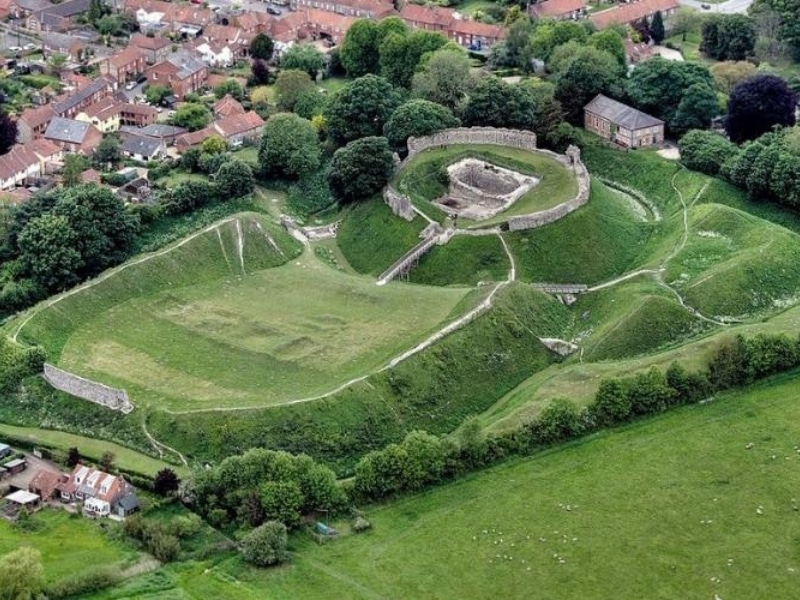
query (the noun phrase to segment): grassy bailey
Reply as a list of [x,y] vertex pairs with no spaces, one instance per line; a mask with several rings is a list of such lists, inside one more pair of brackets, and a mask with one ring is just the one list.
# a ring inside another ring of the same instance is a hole
[[[168,288],[191,285],[242,273],[238,262],[237,232],[236,222],[239,221],[244,239],[243,258],[249,272],[280,265],[300,254],[300,245],[280,227],[255,214],[242,214],[210,231],[205,231],[194,237],[188,242],[184,241],[152,256],[138,258],[125,264],[138,263],[135,267],[123,266],[112,270],[101,276],[104,280],[84,291],[67,296],[55,303],[50,300],[32,309],[35,313],[19,332],[19,341],[43,346],[47,350],[49,361],[57,361],[65,344],[73,332],[105,311],[133,297],[151,296]],[[5,330],[13,333],[30,313],[25,313]],[[284,254],[277,252],[264,238],[265,233],[269,234]],[[226,260],[219,260],[221,253]]]
[[257,446],[306,453],[329,464],[342,474],[350,473],[360,455],[400,439],[410,430],[423,428],[438,434],[451,431],[467,417],[487,409],[499,398],[532,374],[550,364],[555,359],[538,341],[537,336],[557,336],[563,332],[570,320],[566,308],[553,299],[522,285],[513,285],[498,294],[495,308],[464,328],[390,370],[370,377],[325,400],[271,408],[242,411],[175,414],[155,411],[149,415],[148,427],[159,440],[184,450],[194,459],[215,460]]
[[430,149],[417,155],[398,173],[393,182],[397,190],[406,195],[432,218],[442,221],[446,218],[446,214],[430,202],[446,194],[448,187],[443,177],[443,172],[446,167],[465,158],[478,158],[499,166],[541,178],[539,184],[516,201],[510,208],[499,215],[480,222],[484,224],[505,221],[508,216],[526,214],[553,207],[573,197],[577,192],[577,183],[572,173],[562,165],[548,156],[514,148],[490,145],[453,145],[445,148]]
[[520,280],[534,282],[595,284],[619,275],[640,265],[645,248],[657,224],[636,221],[632,216],[631,209],[621,197],[602,184],[593,183],[590,200],[587,205],[554,223],[538,229],[508,233],[506,238],[516,259]]
[[690,215],[690,233],[686,245],[670,264],[665,278],[676,287],[691,305],[707,315],[742,318],[760,314],[795,300],[800,286],[800,238],[797,234],[735,209],[715,204],[708,204],[692,208]]
[[419,263],[410,273],[410,280],[415,283],[434,285],[450,285],[459,284],[474,285],[482,281],[499,281],[507,278],[510,267],[509,261],[499,238],[493,234],[489,236],[456,236],[443,246],[436,246],[421,259]]
[[351,207],[344,217],[337,235],[338,244],[347,261],[357,272],[377,276],[389,267],[407,251],[422,240],[418,236],[427,223],[418,215],[410,222],[393,214],[391,210],[379,196]]

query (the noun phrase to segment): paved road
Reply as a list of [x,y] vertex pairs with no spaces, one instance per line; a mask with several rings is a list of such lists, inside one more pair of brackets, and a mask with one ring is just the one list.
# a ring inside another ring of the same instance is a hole
[[[709,13],[714,12],[727,14],[736,13],[746,13],[753,0],[728,0],[724,2],[715,4],[705,2],[705,0],[679,0],[681,5],[694,8],[700,11]],[[707,10],[703,10],[701,4],[708,4],[711,8]]]

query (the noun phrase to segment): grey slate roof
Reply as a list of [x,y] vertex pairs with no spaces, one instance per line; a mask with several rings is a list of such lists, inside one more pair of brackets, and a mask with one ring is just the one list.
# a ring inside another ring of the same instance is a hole
[[584,110],[604,118],[621,127],[631,130],[636,130],[665,124],[664,122],[654,117],[629,106],[600,94],[585,106]]
[[201,70],[206,66],[203,61],[184,51],[173,54],[166,60],[179,68],[177,75],[178,79],[184,79]]
[[50,6],[42,10],[41,12],[59,16],[60,17],[69,17],[86,12],[90,9],[91,0],[69,0],[60,4]]
[[50,123],[45,133],[44,137],[52,140],[77,144],[81,144],[84,140],[91,124],[87,122],[79,121],[71,119],[66,119],[59,117],[55,117]]
[[108,86],[108,82],[104,78],[100,78],[85,86],[67,98],[53,105],[56,114],[62,115],[93,95]]
[[154,124],[148,125],[140,129],[139,133],[156,138],[164,138],[177,136],[187,132],[188,129],[176,126],[156,123]]
[[120,506],[124,509],[127,514],[139,507],[139,501],[137,496],[134,492],[130,492],[123,496],[117,501],[116,505]]
[[122,144],[121,147],[122,152],[133,155],[139,155],[147,157],[151,157],[158,151],[161,146],[161,140],[143,135],[133,134],[128,134]]

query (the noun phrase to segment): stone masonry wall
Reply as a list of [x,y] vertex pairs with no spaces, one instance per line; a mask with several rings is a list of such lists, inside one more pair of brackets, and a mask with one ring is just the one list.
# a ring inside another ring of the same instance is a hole
[[109,408],[115,410],[119,410],[126,414],[132,411],[134,407],[131,403],[125,390],[113,388],[81,377],[58,368],[45,362],[43,375],[46,381],[56,389]]
[[396,191],[388,185],[384,188],[383,195],[384,201],[392,210],[394,214],[403,218],[409,221],[413,220],[415,214],[410,199]]
[[410,137],[407,142],[409,153],[404,163],[412,158],[421,151],[431,148],[457,144],[482,144],[506,146],[519,148],[532,151],[537,149],[537,139],[535,133],[528,131],[486,127],[472,127],[470,128],[453,128],[429,136],[419,137]]

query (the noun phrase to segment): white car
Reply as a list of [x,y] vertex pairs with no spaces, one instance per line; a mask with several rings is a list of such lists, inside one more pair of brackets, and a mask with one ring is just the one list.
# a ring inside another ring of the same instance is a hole
[[27,51],[31,51],[37,49],[38,46],[36,44],[32,43],[29,43],[24,45],[24,49]]
[[22,47],[14,46],[8,48],[8,51],[13,52],[20,52],[24,49]]
[[130,81],[125,85],[125,89],[129,91],[134,89],[137,85],[136,81]]

